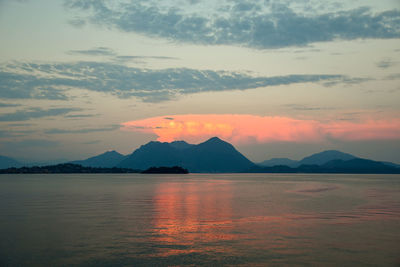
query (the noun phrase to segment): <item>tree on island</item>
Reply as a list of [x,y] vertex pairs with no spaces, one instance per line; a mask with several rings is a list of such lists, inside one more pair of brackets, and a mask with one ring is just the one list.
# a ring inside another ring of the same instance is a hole
[[140,173],[149,174],[187,174],[190,172],[186,169],[178,166],[175,166],[171,167],[151,167]]

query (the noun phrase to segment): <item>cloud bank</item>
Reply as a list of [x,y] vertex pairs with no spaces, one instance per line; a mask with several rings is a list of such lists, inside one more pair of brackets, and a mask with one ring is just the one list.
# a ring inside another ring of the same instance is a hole
[[83,21],[104,26],[108,28],[112,27],[122,31],[142,34],[148,36],[186,43],[209,45],[232,45],[263,49],[308,45],[317,42],[327,42],[337,40],[351,40],[369,38],[379,39],[400,38],[400,10],[396,9],[375,13],[368,7],[362,7],[350,9],[341,9],[337,3],[326,3],[319,6],[311,1],[264,1],[260,0],[250,1],[204,1],[200,2],[186,1],[166,1],[162,3],[158,1],[121,1],[65,0],[65,6],[70,9],[82,11],[81,25]]
[[364,82],[363,78],[352,78],[342,75],[318,74],[294,74],[282,76],[252,76],[248,73],[227,71],[202,70],[183,68],[173,68],[156,70],[144,68],[136,68],[118,64],[98,62],[48,63],[15,63],[0,66],[0,98],[9,99],[35,99],[68,100],[68,89],[81,89],[112,94],[122,98],[135,97],[147,102],[157,102],[174,99],[180,95],[217,91],[244,90],[263,87],[285,85],[301,83],[322,83],[327,86],[338,83],[353,83]]
[[106,57],[110,59],[115,62],[122,62],[120,63],[132,61],[133,62],[139,62],[144,63],[144,60],[151,60],[149,59],[158,60],[175,60],[180,59],[176,57],[160,56],[141,56],[135,55],[137,56],[129,55],[120,55],[112,49],[111,49],[107,47],[95,47],[90,49],[84,50],[71,50],[67,52],[67,54],[72,55],[98,57]]
[[98,128],[92,128],[72,129],[59,129],[55,128],[43,131],[45,132],[43,133],[50,134],[84,134],[89,133],[100,132],[113,131],[118,129],[121,127],[118,125],[110,125],[110,126]]
[[8,121],[25,121],[27,120],[39,118],[56,116],[68,114],[68,113],[76,111],[81,111],[81,109],[79,108],[52,108],[48,109],[34,108],[28,108],[30,109],[18,110],[12,113],[5,113],[0,115],[0,122]]
[[183,140],[197,143],[213,136],[217,136],[235,144],[252,143],[289,142],[311,143],[320,142],[330,139],[335,139],[345,141],[378,140],[395,140],[400,139],[400,119],[377,120],[369,119],[357,122],[336,121],[328,122],[321,122],[314,120],[301,120],[287,117],[273,116],[264,116],[233,114],[203,114],[193,115],[189,114],[187,115],[172,115],[156,117],[122,123],[122,130],[140,132],[151,133],[158,136],[158,141],[167,142],[175,140]]

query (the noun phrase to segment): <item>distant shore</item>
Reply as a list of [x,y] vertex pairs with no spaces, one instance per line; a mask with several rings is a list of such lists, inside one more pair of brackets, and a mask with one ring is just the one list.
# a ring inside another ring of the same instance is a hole
[[66,163],[65,164],[61,164],[45,166],[39,166],[27,167],[0,169],[0,174],[42,174],[81,173],[133,173],[156,174],[186,174],[190,172],[188,170],[178,166],[170,167],[152,167],[148,169],[144,170],[138,170],[126,168],[120,168],[114,167],[110,168],[90,167],[86,167],[78,164]]
[[[90,167],[86,167],[78,164],[66,163],[65,164],[61,164],[45,166],[41,166],[27,167],[0,169],[0,174],[62,174],[75,173],[79,174],[112,173],[118,174],[127,173],[158,174],[185,174],[189,173],[189,170],[179,166],[167,167],[151,167],[145,170],[141,170],[126,168],[120,168],[114,167],[110,168]],[[382,168],[367,168],[364,166],[358,166],[358,168],[353,166],[337,166],[333,168],[329,168],[315,165],[302,165],[296,168],[294,168],[282,165],[277,165],[279,166],[265,167],[257,166],[251,169],[245,170],[241,172],[234,172],[237,173],[287,173],[332,174],[400,174],[400,169],[386,166]],[[213,172],[216,173],[225,173],[223,172]]]

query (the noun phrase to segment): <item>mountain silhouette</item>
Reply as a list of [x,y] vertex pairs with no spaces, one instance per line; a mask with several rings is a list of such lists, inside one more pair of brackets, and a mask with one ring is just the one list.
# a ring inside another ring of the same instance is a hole
[[[400,173],[400,165],[389,162],[382,162],[359,158],[353,155],[335,150],[329,150],[316,153],[306,157],[299,161],[293,160],[286,158],[273,158],[260,163],[256,165],[235,149],[233,145],[220,139],[216,136],[202,143],[195,145],[183,141],[163,142],[153,141],[141,146],[129,155],[125,156],[115,151],[109,151],[99,155],[83,160],[79,160],[70,162],[65,165],[59,164],[50,166],[59,166],[54,171],[64,170],[61,166],[76,166],[72,164],[80,164],[84,168],[77,168],[76,172],[105,172],[109,170],[85,169],[86,168],[108,168],[112,171],[119,172],[136,172],[145,170],[152,168],[166,167],[166,169],[176,166],[186,169],[191,172],[206,173],[236,173],[240,172],[267,173]],[[17,168],[24,166],[20,171],[29,171],[33,163],[22,163],[9,157],[4,156],[0,156],[0,169]],[[33,171],[41,171],[39,167],[35,166]],[[113,167],[119,168],[123,168],[126,170],[118,170]],[[48,171],[45,167],[42,171]]]
[[400,173],[400,168],[393,167],[381,162],[371,160],[358,158],[353,158],[355,159],[345,160],[337,159],[329,161],[322,165],[311,165],[303,164],[297,167],[293,168],[286,166],[282,165],[278,165],[270,167],[266,167],[258,166],[248,171],[250,172],[257,173],[338,173],[373,174],[393,174]]
[[4,169],[14,167],[21,167],[23,164],[18,161],[14,159],[9,157],[3,156],[0,155],[0,169]]
[[307,157],[306,157],[299,161],[299,165],[305,164],[310,165],[322,165],[330,161],[335,160],[342,160],[346,161],[348,160],[355,159],[356,157],[350,154],[335,150],[329,150],[313,154]]
[[120,163],[126,156],[123,155],[113,150],[114,151],[108,151],[102,154],[92,157],[89,158],[85,160],[79,160],[70,162],[70,163],[75,164],[81,165],[87,167],[95,167],[110,168],[114,167]]
[[392,166],[389,166],[384,163],[376,161],[366,159],[356,158],[348,160],[341,160],[339,159],[330,161],[322,165],[320,169],[331,170],[333,172],[344,173],[399,173],[400,169]]
[[328,150],[320,152],[303,158],[302,160],[298,161],[287,158],[273,158],[269,160],[265,160],[257,165],[268,167],[277,166],[286,166],[294,168],[303,165],[322,165],[332,160],[348,160],[358,158],[350,154],[335,150]]
[[254,167],[254,163],[250,161],[239,152],[230,144],[216,137],[214,137],[198,145],[194,145],[181,141],[169,143],[165,142],[164,143],[152,141],[142,146],[136,150],[119,164],[116,166],[124,168],[141,169],[143,170],[152,167],[167,166],[165,167],[180,166],[187,169],[191,172],[221,172],[225,173],[230,172],[240,172]]

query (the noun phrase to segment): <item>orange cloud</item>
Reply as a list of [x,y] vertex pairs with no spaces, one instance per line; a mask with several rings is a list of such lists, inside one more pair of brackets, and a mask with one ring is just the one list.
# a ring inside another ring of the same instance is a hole
[[277,142],[319,142],[329,138],[344,140],[370,140],[393,139],[400,139],[400,119],[384,120],[368,120],[360,122],[334,122],[324,123],[314,120],[301,120],[287,117],[273,116],[264,116],[233,114],[189,114],[185,115],[179,115],[156,117],[122,123],[122,130],[135,131],[157,134],[158,141],[169,142],[176,140],[185,140],[191,142],[199,142],[211,137],[216,136],[236,144],[254,142],[258,143]]

